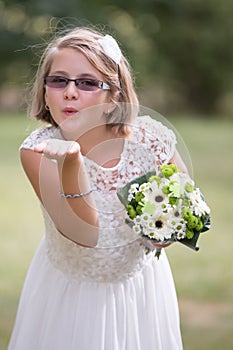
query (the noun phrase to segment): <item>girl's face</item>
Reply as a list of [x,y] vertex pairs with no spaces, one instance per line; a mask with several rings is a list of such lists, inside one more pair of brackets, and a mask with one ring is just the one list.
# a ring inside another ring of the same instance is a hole
[[[110,91],[98,88],[96,91],[85,91],[81,90],[76,86],[74,81],[70,81],[65,87],[60,88],[45,86],[45,101],[49,108],[51,114],[56,123],[62,128],[68,121],[72,122],[70,126],[74,124],[74,120],[76,125],[90,122],[92,117],[92,123],[94,115],[97,119],[100,112],[100,110],[97,108],[89,109],[97,112],[88,114],[92,116],[87,119],[87,113],[79,113],[82,111],[93,106],[105,106],[101,110],[105,112],[104,108],[107,109],[106,104],[110,102]],[[48,76],[58,76],[73,79],[78,79],[83,78],[104,81],[101,74],[87,59],[81,52],[72,48],[62,48],[55,55]]]

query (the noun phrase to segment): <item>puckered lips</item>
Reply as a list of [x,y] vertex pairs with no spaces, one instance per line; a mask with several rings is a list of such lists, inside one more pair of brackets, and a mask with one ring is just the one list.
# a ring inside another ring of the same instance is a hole
[[63,111],[67,116],[71,116],[77,113],[78,111],[77,109],[71,106],[68,106],[64,108]]

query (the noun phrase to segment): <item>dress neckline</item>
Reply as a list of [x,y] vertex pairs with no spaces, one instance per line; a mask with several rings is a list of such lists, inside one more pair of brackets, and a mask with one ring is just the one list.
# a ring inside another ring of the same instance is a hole
[[99,164],[90,158],[86,157],[88,156],[83,155],[83,158],[87,160],[87,161],[91,163],[100,169],[104,171],[108,171],[111,172],[117,170],[121,165],[123,161],[123,157],[128,147],[129,140],[128,139],[124,139],[124,143],[122,151],[119,157],[120,158],[118,163],[114,166],[112,167],[104,167]]

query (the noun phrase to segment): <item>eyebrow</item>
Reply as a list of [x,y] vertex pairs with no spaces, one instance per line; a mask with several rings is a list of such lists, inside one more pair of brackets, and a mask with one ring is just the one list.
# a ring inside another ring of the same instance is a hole
[[[78,77],[79,78],[89,78],[97,80],[99,80],[99,78],[97,78],[94,74],[88,73],[81,73],[83,74],[79,74]],[[53,71],[48,74],[52,75],[57,75],[67,77],[69,77],[69,74],[67,72],[58,70],[59,71],[54,71],[53,73]]]

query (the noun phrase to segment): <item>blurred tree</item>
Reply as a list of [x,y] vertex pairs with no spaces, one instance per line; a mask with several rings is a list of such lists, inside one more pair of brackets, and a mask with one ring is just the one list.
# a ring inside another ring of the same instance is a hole
[[[118,32],[119,36],[131,53],[133,64],[142,76],[140,83],[144,86],[152,87],[155,80],[168,91],[183,97],[190,109],[200,112],[209,113],[216,110],[222,97],[232,88],[233,74],[231,69],[233,58],[233,48],[231,44],[233,40],[232,20],[233,16],[233,0],[224,0],[220,2],[216,0],[162,0],[126,0],[119,0],[109,5],[109,1],[102,0],[101,4],[105,6],[105,16],[112,27]],[[86,0],[84,12],[91,6],[93,0]]]
[[[115,35],[127,52],[136,73],[137,85],[149,93],[152,102],[156,100],[153,96],[164,90],[165,96],[174,95],[179,101],[179,96],[192,110],[208,113],[215,111],[221,99],[232,87],[232,75],[231,66],[233,58],[233,49],[231,44],[233,37],[232,21],[233,9],[233,0],[224,0],[220,2],[216,0],[179,0],[97,0],[79,0],[72,0],[65,2],[61,0],[24,0],[18,1],[10,0],[0,1],[0,36],[1,44],[0,67],[1,81],[10,80],[22,82],[34,67],[30,68],[31,62],[35,62],[33,50],[29,49],[35,44],[46,42],[47,38],[57,29],[67,25],[79,25],[100,24]],[[172,104],[171,99],[165,97],[165,103]]]
[[[233,49],[231,43],[233,39],[232,21],[233,9],[233,2],[230,0],[225,0],[221,2],[214,0],[179,0],[177,1],[168,1],[164,2],[148,1],[152,4],[151,13],[156,13],[161,25],[159,32],[155,34],[149,30],[147,30],[148,26],[144,26],[146,35],[150,37],[157,48],[160,73],[167,81],[171,83],[175,80],[174,88],[178,87],[182,95],[186,97],[188,103],[193,109],[204,112],[211,112],[217,107],[219,99],[232,87],[232,75],[231,68],[233,56]],[[150,67],[154,66],[152,60]]]

